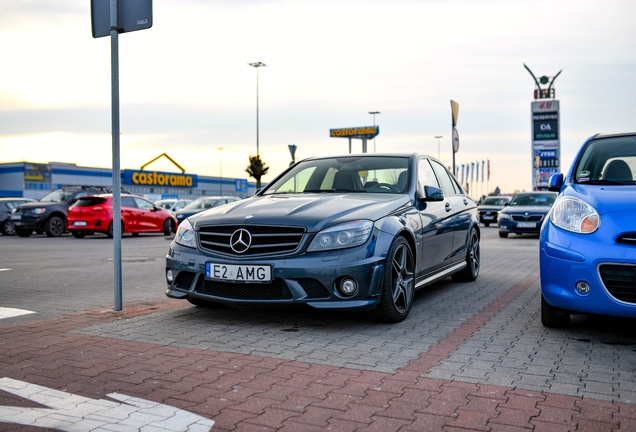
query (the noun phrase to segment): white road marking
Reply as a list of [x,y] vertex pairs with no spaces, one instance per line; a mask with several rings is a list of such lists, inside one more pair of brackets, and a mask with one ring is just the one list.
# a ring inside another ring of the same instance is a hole
[[0,378],[0,389],[50,408],[28,408],[12,406],[0,406],[0,422],[34,426],[71,432],[84,430],[123,431],[139,431],[143,430],[166,431],[208,432],[213,425],[214,421],[174,407],[116,393],[109,393],[107,397],[121,401],[121,403],[103,399],[97,400],[8,378]]
[[14,317],[27,314],[36,313],[33,311],[25,310],[21,309],[9,308],[0,307],[0,319]]
[[10,271],[13,269],[7,268],[0,268],[0,272],[5,271]]

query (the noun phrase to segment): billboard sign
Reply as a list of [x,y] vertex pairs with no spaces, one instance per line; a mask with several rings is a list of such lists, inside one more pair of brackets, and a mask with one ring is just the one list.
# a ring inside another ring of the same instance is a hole
[[533,190],[542,189],[546,189],[551,175],[559,172],[560,144],[559,101],[553,100],[546,101],[537,101],[531,103],[532,150],[533,162],[532,170],[533,186]]
[[357,127],[334,129],[330,129],[330,137],[349,138],[364,138],[369,139],[373,138],[379,134],[379,126],[367,126],[365,127]]
[[[120,33],[146,29],[152,27],[152,0],[117,0],[117,26]],[[92,37],[97,38],[110,35],[111,28],[110,17],[110,0],[91,0]]]
[[122,171],[123,184],[141,186],[155,186],[196,188],[198,185],[198,176],[195,174],[178,174],[166,172],[147,171],[126,169]]

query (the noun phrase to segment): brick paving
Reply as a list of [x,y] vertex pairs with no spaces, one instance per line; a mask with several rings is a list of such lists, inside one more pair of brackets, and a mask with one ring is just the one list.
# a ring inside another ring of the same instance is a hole
[[[126,302],[123,312],[115,312],[106,305],[39,318],[31,316],[0,325],[0,376],[99,400],[116,393],[178,408],[214,421],[212,431],[428,431],[631,431],[636,430],[636,363],[633,321],[578,316],[570,329],[543,329],[538,318],[538,264],[536,239],[501,239],[485,239],[482,243],[482,274],[475,284],[456,284],[447,280],[418,294],[412,314],[405,322],[394,325],[379,324],[357,315],[301,310],[203,309],[159,296]],[[37,407],[33,402],[0,390],[0,406]],[[31,431],[47,429],[0,422],[0,430]],[[171,430],[168,423],[163,428],[139,430]]]

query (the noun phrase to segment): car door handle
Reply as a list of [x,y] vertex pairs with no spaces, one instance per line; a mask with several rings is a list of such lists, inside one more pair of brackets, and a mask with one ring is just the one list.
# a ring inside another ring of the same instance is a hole
[[445,208],[446,212],[450,212],[452,209],[451,205],[448,201],[445,205]]

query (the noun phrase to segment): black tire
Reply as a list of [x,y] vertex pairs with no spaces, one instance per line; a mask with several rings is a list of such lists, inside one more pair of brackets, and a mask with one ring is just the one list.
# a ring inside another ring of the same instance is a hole
[[[113,223],[113,222],[111,221],[108,228],[107,235],[109,238],[113,238],[114,236],[113,230],[114,232]],[[124,232],[124,225],[122,222],[121,229],[121,236],[123,236]]]
[[72,236],[76,238],[84,238],[86,234],[87,233],[76,231],[71,231]]
[[170,219],[166,219],[164,222],[163,227],[163,234],[166,236],[170,235],[176,231],[174,226],[174,222]]
[[398,237],[394,242],[387,256],[382,286],[382,291],[379,304],[374,313],[375,317],[385,322],[395,323],[403,321],[408,315],[411,309],[414,297],[415,287],[415,263],[412,251],[410,245],[406,239],[402,237]]
[[480,269],[480,241],[476,229],[473,228],[470,233],[467,245],[466,262],[466,267],[461,271],[452,275],[452,280],[459,282],[474,282],[478,277]]
[[502,238],[506,238],[508,237],[508,233],[503,232],[499,232],[499,237]]
[[6,219],[0,226],[0,232],[3,235],[11,236],[16,234],[16,231],[14,223],[10,219]]
[[552,306],[541,296],[541,321],[544,326],[550,328],[554,328],[565,327],[570,324],[570,314],[563,310],[559,308]]
[[490,225],[490,223],[488,223],[484,222],[484,226],[487,227],[491,226]]
[[30,237],[32,233],[32,231],[27,229],[22,229],[16,228],[16,234],[20,237]]
[[45,223],[45,232],[48,237],[59,237],[65,232],[66,222],[62,217],[54,215],[49,218]]

